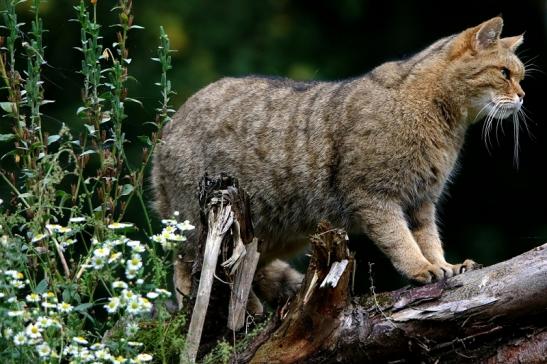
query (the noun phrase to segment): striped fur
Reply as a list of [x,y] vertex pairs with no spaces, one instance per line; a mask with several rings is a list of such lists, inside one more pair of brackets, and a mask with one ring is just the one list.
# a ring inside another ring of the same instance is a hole
[[[409,59],[383,64],[362,77],[336,82],[298,82],[286,79],[252,76],[241,78],[224,78],[200,90],[183,105],[163,133],[163,141],[155,155],[152,177],[156,196],[156,208],[163,217],[178,209],[190,221],[198,221],[196,190],[197,182],[204,173],[214,174],[225,172],[236,177],[251,196],[256,234],[264,241],[262,265],[277,258],[291,256],[301,249],[320,219],[328,219],[335,225],[357,232],[365,232],[388,256],[396,269],[410,279],[423,283],[459,273],[474,266],[472,261],[453,265],[446,262],[435,221],[435,207],[455,166],[468,125],[494,113],[497,118],[517,109],[516,101],[523,93],[519,84],[525,69],[513,50],[523,41],[521,37],[499,39],[503,20],[498,17],[455,35],[441,39]],[[503,108],[496,103],[497,98],[506,100]],[[505,79],[505,68],[511,78]]]

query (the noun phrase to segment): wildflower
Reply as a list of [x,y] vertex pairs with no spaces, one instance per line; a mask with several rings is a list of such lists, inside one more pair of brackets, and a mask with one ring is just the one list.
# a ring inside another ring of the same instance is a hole
[[94,269],[98,270],[103,268],[106,263],[106,260],[102,257],[97,256],[93,256],[91,260],[92,265]]
[[161,222],[162,224],[170,226],[178,224],[177,223],[177,221],[173,219],[162,219]]
[[139,242],[141,241],[129,240],[127,243],[128,246],[132,248],[132,250],[138,253],[141,253],[145,251],[145,247]]
[[105,258],[109,256],[110,254],[110,248],[106,247],[100,247],[102,248],[95,249],[93,253],[95,257]]
[[174,211],[173,215],[176,217],[178,217],[180,214],[180,212],[178,211]]
[[73,340],[75,342],[82,345],[87,345],[88,343],[88,342],[85,338],[81,336],[76,336],[78,337],[74,337]]
[[25,285],[22,281],[18,280],[12,280],[10,283],[13,287],[17,289],[21,289],[25,287]]
[[47,328],[54,325],[55,323],[55,321],[48,317],[44,316],[39,316],[36,323],[39,328]]
[[139,303],[141,306],[141,310],[145,312],[149,312],[152,310],[153,306],[149,300],[143,297],[139,297]]
[[38,302],[40,301],[40,297],[39,295],[35,293],[32,293],[26,296],[26,300],[29,302]]
[[125,301],[129,301],[137,299],[138,297],[132,290],[124,289],[122,292],[122,296]]
[[121,356],[114,357],[116,358],[111,359],[112,361],[112,363],[116,364],[120,364],[125,362],[126,360],[126,358],[120,355]]
[[114,288],[120,288],[127,289],[128,287],[127,283],[122,281],[117,280],[119,281],[113,281],[112,286]]
[[47,224],[46,227],[50,234],[57,233],[59,233],[64,234],[69,232],[73,230],[72,229],[68,227],[64,227],[60,225],[56,224]]
[[117,311],[120,306],[121,301],[120,300],[118,297],[112,297],[109,299],[109,303],[105,305],[104,306],[108,313],[113,313],[117,312]]
[[9,328],[5,328],[3,332],[3,336],[6,338],[8,338],[12,336],[13,336],[13,329],[12,329],[8,327]]
[[108,225],[108,228],[113,230],[124,229],[132,227],[134,225],[131,223],[115,222]]
[[104,344],[98,343],[96,343],[92,345],[91,344],[90,349],[95,351],[96,350],[104,349],[105,348]]
[[181,231],[194,230],[195,228],[195,226],[191,225],[189,221],[187,220],[186,220],[182,223],[180,223],[176,225],[179,230]]
[[149,354],[144,353],[137,355],[136,359],[137,363],[146,362],[152,361],[153,357]]
[[73,217],[69,219],[70,222],[75,223],[80,223],[86,221],[86,218],[84,217]]
[[169,297],[171,296],[171,292],[161,288],[156,288],[155,291],[156,292],[165,297]]
[[54,302],[57,302],[57,298],[55,294],[53,292],[49,291],[42,294],[42,298],[46,299],[50,299]]
[[41,338],[41,332],[40,334],[41,329],[36,325],[34,324],[30,324],[26,327],[25,332],[28,338],[37,339]]
[[138,300],[131,300],[127,305],[127,312],[131,314],[139,314],[141,311],[141,306]]
[[111,354],[106,350],[103,348],[98,350],[95,353],[95,358],[99,360],[107,361],[111,361],[113,358]]
[[65,302],[63,302],[59,304],[58,303],[57,307],[59,311],[59,312],[68,313],[72,311],[73,307],[71,304]]
[[8,316],[11,317],[17,317],[24,316],[22,315],[26,312],[22,310],[18,310],[16,311],[8,311]]
[[138,278],[140,279],[137,279],[135,283],[138,285],[140,285],[144,284],[144,280],[142,278]]
[[142,266],[142,260],[139,254],[134,254],[131,259],[127,261],[127,269],[132,269],[137,270],[141,268]]
[[32,238],[31,243],[33,243],[38,242],[42,240],[49,235],[47,234],[41,233],[36,235]]
[[187,240],[188,239],[184,236],[179,234],[171,234],[168,239],[169,240],[176,242],[183,242]]
[[138,269],[128,268],[127,268],[125,272],[127,279],[131,279],[130,280],[135,278],[138,272]]
[[132,322],[128,324],[125,331],[126,331],[126,335],[129,337],[131,337],[133,336],[138,332],[139,328],[138,324],[134,322]]
[[155,292],[151,291],[153,292],[149,292],[145,295],[150,299],[154,299],[158,297],[159,295],[159,293]]
[[37,352],[40,357],[49,357],[51,353],[51,349],[48,344],[44,342],[36,347]]
[[16,346],[20,346],[26,344],[27,340],[27,339],[24,333],[23,332],[19,332],[14,336],[13,341]]
[[130,341],[128,341],[127,344],[132,347],[140,347],[144,346],[144,344],[140,342]]
[[42,307],[47,309],[50,308],[56,308],[57,306],[56,304],[48,302],[42,302],[41,305]]
[[121,258],[122,254],[123,253],[118,252],[111,254],[111,255],[108,260],[108,262],[109,264],[115,262]]
[[76,243],[76,240],[74,239],[68,239],[61,241],[60,245],[63,251],[68,247]]

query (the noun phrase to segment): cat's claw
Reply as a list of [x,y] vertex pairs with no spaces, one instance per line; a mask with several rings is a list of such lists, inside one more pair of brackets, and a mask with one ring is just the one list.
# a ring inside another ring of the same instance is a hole
[[411,275],[410,280],[414,283],[421,285],[430,283],[455,276],[466,272],[472,270],[481,268],[483,266],[467,258],[463,263],[453,265],[448,263],[436,264],[430,264],[424,267],[417,273]]

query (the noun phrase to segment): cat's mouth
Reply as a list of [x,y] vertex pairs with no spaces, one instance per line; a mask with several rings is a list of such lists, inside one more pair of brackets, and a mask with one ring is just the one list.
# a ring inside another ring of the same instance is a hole
[[522,101],[507,101],[491,100],[487,105],[486,109],[485,109],[487,117],[498,119],[505,119],[518,113],[522,106]]

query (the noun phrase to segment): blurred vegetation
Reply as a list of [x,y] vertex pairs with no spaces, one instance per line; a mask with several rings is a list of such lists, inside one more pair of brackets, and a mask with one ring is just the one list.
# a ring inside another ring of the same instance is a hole
[[[128,70],[137,81],[128,80],[129,95],[143,103],[127,105],[127,113],[131,116],[124,127],[128,140],[134,140],[138,135],[151,132],[146,122],[153,121],[157,104],[155,88],[157,65],[149,60],[155,52],[159,26],[163,25],[171,40],[171,47],[178,51],[173,54],[172,89],[177,92],[172,103],[178,108],[188,96],[207,84],[221,77],[251,74],[267,74],[302,79],[339,79],[361,75],[382,62],[407,56],[443,36],[462,30],[501,13],[505,20],[505,34],[513,35],[526,31],[523,59],[535,59],[536,68],[543,69],[546,52],[546,0],[500,1],[489,0],[480,2],[468,0],[441,4],[430,0],[421,2],[397,1],[381,2],[369,0],[311,1],[267,0],[263,1],[241,0],[214,1],[210,0],[165,0],[161,1],[134,1],[135,20],[147,30],[131,33],[127,44],[132,60]],[[523,85],[527,94],[525,105],[531,114],[533,139],[525,135],[522,141],[521,164],[518,170],[512,165],[512,140],[509,134],[489,154],[480,139],[480,127],[470,130],[459,173],[455,178],[444,203],[440,218],[448,256],[456,261],[469,257],[488,265],[531,248],[547,238],[547,200],[545,159],[547,142],[543,107],[545,77],[539,72],[535,79],[526,80]],[[80,53],[73,49],[80,36],[78,24],[66,20],[75,17],[73,9],[74,1],[50,0],[40,5],[44,20],[47,65],[44,69],[46,98],[57,101],[43,108],[45,129],[57,130],[63,121],[73,129],[84,131],[83,122],[74,115],[81,101]],[[98,15],[106,23],[114,23],[116,16],[110,10],[115,2],[98,0]],[[103,47],[110,47],[115,38],[114,29],[104,28]],[[128,145],[128,153],[135,156],[141,153],[142,145]],[[20,13],[22,21],[29,21],[33,14],[23,9]],[[2,185],[0,194],[6,197],[7,191]],[[140,216],[128,216],[138,223]],[[1,123],[0,132],[5,132],[6,125]],[[0,146],[0,154],[7,151],[4,146]]]

